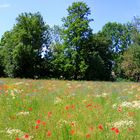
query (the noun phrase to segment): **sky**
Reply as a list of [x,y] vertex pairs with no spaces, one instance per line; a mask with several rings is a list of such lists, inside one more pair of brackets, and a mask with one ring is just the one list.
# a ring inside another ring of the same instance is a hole
[[[37,12],[39,11],[43,17],[45,22],[51,26],[56,25],[62,25],[62,18],[67,16],[67,10],[66,10],[72,3],[72,2],[77,1],[79,0],[0,0],[0,38],[5,31],[7,31],[11,30],[13,26],[16,22],[16,18],[20,13],[25,12]],[[127,23],[127,22],[132,20],[134,16],[140,16],[140,0],[81,0],[84,2],[89,6],[91,10],[91,15],[88,17],[94,19],[94,20],[90,25],[93,30],[94,34],[95,33],[102,29],[103,26],[108,22],[112,22]]]

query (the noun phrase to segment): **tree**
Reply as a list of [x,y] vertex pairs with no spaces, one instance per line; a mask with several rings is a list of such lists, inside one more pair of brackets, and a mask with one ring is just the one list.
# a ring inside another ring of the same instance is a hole
[[65,18],[63,18],[64,25],[63,23],[64,31],[64,43],[65,47],[64,50],[64,54],[66,57],[65,62],[67,62],[65,66],[65,71],[67,71],[68,72],[70,77],[76,79],[81,79],[85,77],[85,72],[87,68],[86,61],[85,63],[85,58],[87,50],[87,46],[88,42],[92,35],[92,31],[89,25],[89,23],[93,20],[88,18],[88,17],[91,13],[89,8],[85,3],[81,2],[74,2],[71,7],[70,5],[67,10],[68,12],[68,16]]
[[3,59],[4,61],[3,56],[3,50],[1,44],[0,47],[0,78],[1,76],[5,76],[4,73],[4,66]]
[[50,38],[51,38],[51,42],[48,48],[45,49],[44,54],[43,60],[44,59],[43,65],[44,73],[43,71],[44,76],[46,75],[51,78],[59,78],[62,74],[62,67],[61,62],[64,61],[65,61],[62,57],[62,55],[64,50],[62,48],[63,44],[63,40],[62,36],[63,32],[63,28],[59,26],[55,25],[51,28],[49,28]]
[[112,61],[112,50],[110,48],[111,42],[112,41],[105,37],[106,36],[102,33],[100,32],[98,33],[93,35],[90,47],[90,50],[88,55],[87,60],[88,67],[86,73],[86,79],[91,80],[110,80],[111,76],[112,64],[111,59]]
[[[132,73],[133,69],[135,72],[134,67],[135,67],[134,64],[134,57],[135,59],[134,51],[134,47],[136,50],[139,48],[135,47],[140,45],[140,19],[137,15],[136,17],[134,17],[132,21],[127,23],[126,26],[129,32],[130,40],[131,44],[130,42],[128,49],[129,50],[125,49],[124,54],[122,52],[116,60],[115,72],[116,71],[118,73],[119,77],[124,78],[133,79],[133,80],[135,79],[133,74]],[[127,71],[126,69],[124,73],[124,68],[127,68]],[[130,67],[132,64],[133,66],[130,69]],[[131,54],[132,52],[132,56]],[[128,76],[129,74],[129,78]],[[129,63],[131,64],[128,64]]]
[[140,44],[140,17],[136,16],[135,15],[132,21],[133,22],[129,22],[128,21],[127,26],[131,34],[132,43],[135,43]]
[[50,43],[50,40],[48,30],[49,27],[45,24],[41,15],[38,12],[33,14],[31,13],[24,13],[20,14],[16,20],[17,22],[16,24],[10,32],[5,33],[2,39],[2,43],[4,47],[4,51],[6,55],[4,56],[5,62],[5,71],[8,76],[17,77],[26,77],[33,78],[35,75],[40,76],[41,73],[40,68],[43,60],[42,57],[42,48],[44,47],[48,47]]
[[127,26],[128,25],[123,25],[119,23],[114,22],[112,23],[110,22],[106,24],[105,25],[102,30],[102,31],[112,42],[111,48],[114,52],[115,54],[122,53],[128,48],[131,43],[132,39],[131,41],[131,33]]
[[15,47],[17,43],[16,39],[17,39],[13,33],[12,31],[7,31],[7,33],[6,31],[2,37],[1,42],[1,44],[2,48],[1,48],[3,60],[4,71],[5,75],[10,77],[14,77],[14,68],[13,57],[13,53],[14,47]]
[[122,74],[120,65],[122,61],[121,55],[122,56],[124,52],[125,51],[126,51],[131,44],[132,42],[132,37],[131,30],[130,26],[127,25],[114,22],[112,23],[110,22],[106,24],[105,25],[102,30],[102,31],[107,38],[111,40],[112,44],[111,42],[110,49],[113,50],[112,54],[113,60],[112,58],[113,70],[118,77],[119,77],[123,76],[120,74]]
[[123,60],[121,64],[121,67],[124,73],[125,77],[132,80],[136,80],[140,78],[140,46],[137,44],[133,44],[124,54],[122,58],[123,58]]

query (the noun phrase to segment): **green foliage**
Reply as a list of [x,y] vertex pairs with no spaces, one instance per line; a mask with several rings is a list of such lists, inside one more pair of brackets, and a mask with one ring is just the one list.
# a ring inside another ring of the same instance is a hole
[[102,30],[102,31],[112,42],[111,48],[114,52],[116,54],[120,52],[124,52],[128,47],[131,43],[131,35],[129,30],[127,26],[128,25],[124,25],[119,23],[113,22],[114,23],[108,22],[110,23],[105,24]]
[[68,13],[68,16],[65,18],[63,18],[64,25],[63,23],[64,29],[64,38],[65,50],[64,50],[66,58],[67,63],[65,67],[65,69],[68,73],[69,72],[71,71],[70,76],[71,77],[75,79],[83,79],[85,75],[84,76],[87,67],[84,56],[86,56],[87,46],[88,48],[87,44],[92,34],[92,31],[90,27],[89,26],[89,22],[92,21],[92,20],[88,18],[88,15],[90,15],[90,10],[88,6],[85,3],[81,2],[75,2],[67,9]]
[[112,64],[111,62],[112,58],[112,54],[111,56],[112,50],[110,48],[111,41],[106,38],[104,34],[99,32],[99,33],[93,35],[92,39],[90,43],[91,43],[91,47],[89,48],[90,50],[87,57],[88,68],[86,73],[87,77],[85,77],[89,80],[108,80],[110,79]]
[[138,77],[140,77],[140,46],[136,44],[134,44],[124,53],[123,58],[123,60],[121,64],[121,67],[124,73],[124,74],[128,79],[137,80]]
[[35,68],[34,70],[35,63],[34,65],[35,61],[35,53],[33,51],[32,46],[26,46],[22,44],[18,44],[20,45],[17,45],[13,52],[13,57],[15,69],[14,67],[14,73],[15,73],[14,77],[26,77],[30,78],[34,77],[35,73],[34,74]]
[[31,13],[23,13],[19,15],[17,19],[16,18],[17,23],[14,27],[15,32],[19,35],[17,35],[18,37],[20,42],[21,42],[25,45],[29,45],[33,46],[33,48],[38,50],[38,52],[41,48],[43,44],[47,45],[49,37],[48,39],[47,36],[47,32],[48,26],[46,26],[44,22],[42,17],[39,12],[33,14]]
[[10,32],[5,32],[3,36],[2,37],[1,41],[2,49],[3,54],[2,55],[3,59],[4,71],[6,75],[10,77],[14,77],[14,72],[13,74],[14,69],[13,54],[14,47],[15,47],[17,43],[17,39],[15,35],[12,31],[8,31]]
[[13,28],[10,32],[7,32],[3,35],[1,43],[3,47],[4,55],[3,53],[4,59],[5,72],[8,76],[13,77],[28,77],[32,78],[37,75],[38,76],[40,75],[39,70],[41,66],[41,58],[42,48],[43,46],[48,47],[50,43],[50,37],[48,31],[49,27],[45,25],[45,24],[42,17],[39,13],[31,14],[33,13],[21,13],[16,20],[17,22]]
[[124,55],[121,55],[120,57],[122,61],[120,61],[119,66],[120,67],[118,67],[121,73],[122,73],[122,77],[125,76],[125,78],[132,80],[138,81],[140,77],[140,62],[139,64],[140,60],[140,18],[138,17],[134,17],[132,22],[127,25],[129,29],[131,32],[132,43],[134,43],[128,48],[129,49],[125,51]]
[[113,70],[118,77],[121,77],[122,76],[121,67],[120,65],[122,61],[122,57],[121,56],[123,55],[124,51],[128,49],[128,48],[132,42],[132,28],[129,28],[131,27],[127,25],[114,22],[113,23],[109,22],[110,23],[105,24],[102,30],[102,31],[107,38],[111,40],[111,42],[110,49],[112,50],[112,54],[113,60],[112,58],[113,66]]
[[64,53],[64,46],[62,44],[58,43],[52,43],[50,47],[53,53],[50,61],[50,66],[49,64],[51,72],[51,77],[56,78],[60,78],[60,76],[64,76],[65,74],[64,70],[66,59]]
[[103,27],[102,31],[95,34],[93,34],[89,24],[94,19],[90,19],[89,17],[91,13],[90,8],[83,2],[73,2],[71,6],[69,6],[67,10],[68,14],[65,18],[62,19],[63,23],[62,27],[55,25],[51,28],[44,22],[43,18],[39,12],[35,13],[23,13],[19,15],[16,19],[16,23],[13,28],[9,31],[4,33],[1,39],[0,44],[0,76],[19,77],[24,78],[32,78],[36,77],[45,78],[57,78],[81,80],[111,80],[112,76],[111,73],[114,73],[116,79],[121,78],[128,78],[133,80],[139,77],[139,60],[140,32],[140,17],[135,17],[132,23],[122,24],[114,22],[113,23],[109,22]]
[[0,48],[0,76],[4,76],[4,70],[3,57],[3,53],[1,45]]

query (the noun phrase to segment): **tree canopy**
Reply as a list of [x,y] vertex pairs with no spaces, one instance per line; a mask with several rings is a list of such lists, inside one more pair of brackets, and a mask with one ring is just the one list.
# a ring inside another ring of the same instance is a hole
[[22,13],[22,14],[18,16],[16,20],[17,22],[16,24],[10,32],[6,32],[3,36],[1,40],[1,45],[3,46],[3,50],[4,54],[3,53],[4,60],[5,72],[8,76],[13,77],[28,77],[33,78],[37,71],[38,65],[40,65],[42,49],[43,46],[49,46],[50,39],[48,36],[47,29],[48,31],[48,26],[46,26],[40,13],[34,13],[36,14],[28,13]]
[[16,23],[10,31],[6,31],[3,35],[0,41],[0,76],[10,77],[33,78],[57,78],[73,80],[114,80],[112,74],[115,73],[115,78],[124,78],[132,80],[138,79],[140,74],[140,46],[140,17],[134,17],[133,21],[125,24],[114,22],[109,22],[104,25],[101,31],[94,33],[89,24],[94,24],[94,20],[90,18],[91,11],[89,6],[83,2],[73,2],[68,8],[66,17],[62,18],[62,26],[55,25],[50,27],[44,20],[42,16],[39,12],[33,13],[21,13],[16,19]]

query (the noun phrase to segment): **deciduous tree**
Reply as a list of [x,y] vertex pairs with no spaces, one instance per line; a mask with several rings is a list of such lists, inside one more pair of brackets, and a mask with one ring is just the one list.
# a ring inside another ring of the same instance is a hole
[[71,72],[70,77],[76,79],[81,79],[85,76],[85,72],[87,68],[87,64],[86,64],[84,56],[86,56],[87,50],[87,45],[89,40],[92,35],[92,31],[89,25],[89,23],[93,20],[88,17],[91,14],[90,9],[84,2],[75,2],[70,6],[69,6],[67,10],[68,12],[68,16],[65,18],[63,18],[64,25],[63,23],[64,29],[64,38],[65,48],[64,53],[66,57],[66,61],[65,70],[70,73]]

